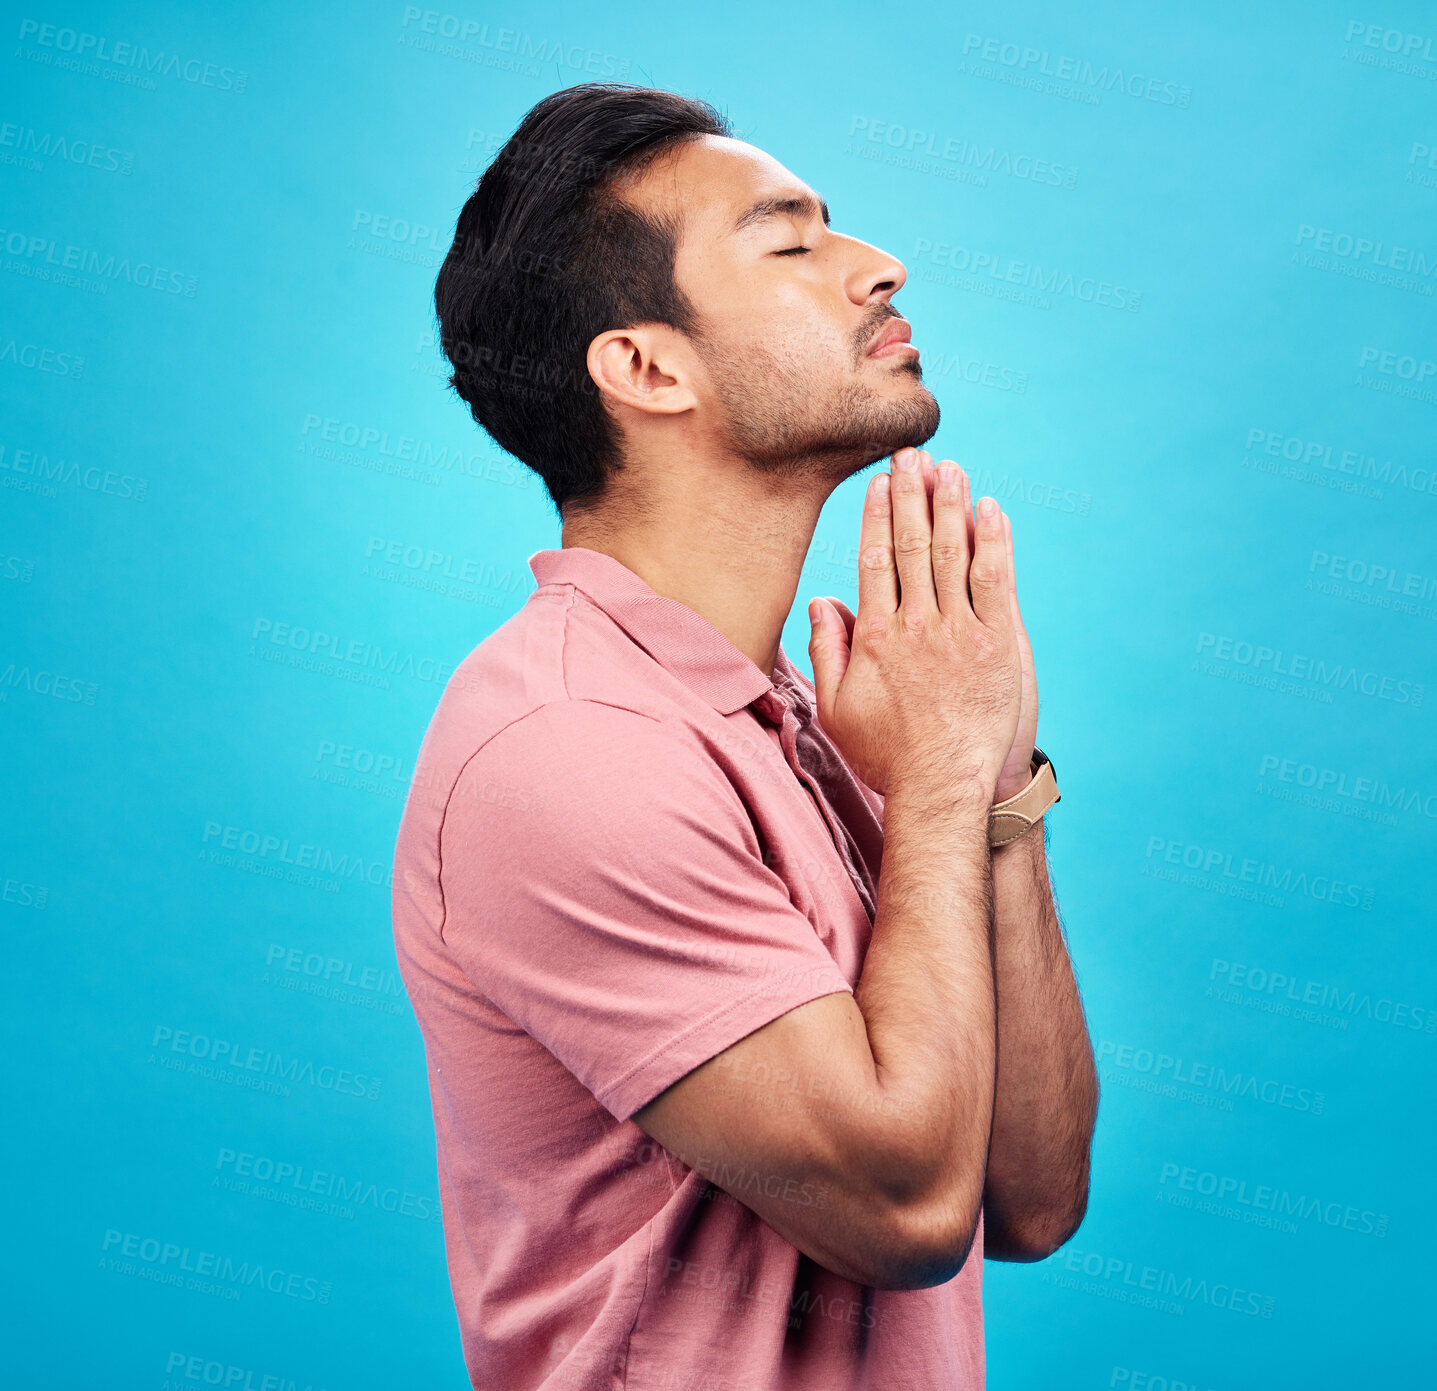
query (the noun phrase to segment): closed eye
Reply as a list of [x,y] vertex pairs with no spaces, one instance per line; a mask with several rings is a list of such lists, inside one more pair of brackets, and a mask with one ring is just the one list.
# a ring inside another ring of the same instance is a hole
[[774,252],[773,254],[781,256],[787,256],[803,254],[809,254],[810,248],[799,246]]

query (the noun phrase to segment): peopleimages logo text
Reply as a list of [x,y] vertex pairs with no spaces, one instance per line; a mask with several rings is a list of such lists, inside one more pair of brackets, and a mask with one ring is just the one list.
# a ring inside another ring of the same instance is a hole
[[1361,672],[1349,665],[1299,653],[1287,654],[1281,649],[1202,631],[1198,638],[1197,653],[1209,653],[1218,659],[1256,670],[1266,670],[1275,675],[1342,689],[1399,703],[1421,706],[1425,698],[1425,685],[1373,672]]
[[1040,76],[1096,91],[1118,91],[1130,97],[1183,108],[1191,106],[1191,88],[1173,81],[1165,81],[1105,64],[1098,69],[1089,60],[1052,53],[1048,50],[968,32],[961,48],[961,56],[1013,69],[1026,75]]
[[353,880],[379,887],[392,887],[392,866],[386,858],[367,859],[360,855],[338,854],[326,847],[310,843],[292,843],[289,838],[207,820],[201,842],[207,846],[216,846],[260,859],[271,859],[278,863],[336,878]]
[[1141,306],[1141,291],[1090,276],[1080,278],[1065,270],[1051,268],[991,252],[919,237],[915,242],[914,259],[975,276],[985,276],[993,280],[1054,296],[1068,296],[1082,301],[1137,313]]
[[250,636],[252,643],[265,644],[321,660],[350,665],[390,675],[407,675],[420,680],[443,684],[455,673],[452,665],[434,658],[420,657],[396,648],[387,650],[379,645],[360,638],[347,638],[320,630],[259,617],[255,619]]
[[1300,246],[1310,243],[1315,250],[1390,270],[1430,277],[1437,273],[1437,255],[1431,255],[1420,249],[1388,244],[1383,241],[1332,229],[1302,223],[1297,230],[1296,244]]
[[1097,1053],[1097,1063],[1165,1080],[1175,1085],[1210,1089],[1224,1094],[1242,1096],[1282,1108],[1321,1116],[1325,1109],[1325,1093],[1272,1077],[1263,1078],[1240,1070],[1230,1071],[1221,1065],[1205,1061],[1196,1061],[1165,1052],[1100,1038]]
[[1425,783],[1410,787],[1404,782],[1394,790],[1385,778],[1375,775],[1360,775],[1266,752],[1262,757],[1258,772],[1260,779],[1274,777],[1276,781],[1359,802],[1371,802],[1384,808],[1417,813],[1437,820],[1437,791]]
[[162,50],[154,51],[141,44],[25,18],[20,21],[18,37],[21,42],[28,41],[43,49],[59,53],[78,61],[108,64],[117,69],[132,69],[148,76],[158,75],[174,77],[191,84],[240,93],[247,89],[248,73],[210,61]]
[[1261,1184],[1243,1177],[1202,1170],[1167,1160],[1161,1166],[1160,1183],[1166,1185],[1175,1180],[1175,1188],[1256,1210],[1317,1221],[1324,1225],[1380,1237],[1386,1237],[1390,1220],[1388,1214],[1357,1208],[1350,1204],[1304,1193],[1294,1194],[1276,1184]]

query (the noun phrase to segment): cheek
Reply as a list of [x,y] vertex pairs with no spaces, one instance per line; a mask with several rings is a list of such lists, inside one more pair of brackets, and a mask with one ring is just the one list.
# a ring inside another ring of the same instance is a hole
[[780,273],[760,265],[727,275],[709,274],[687,288],[705,321],[706,355],[711,366],[730,379],[750,383],[755,390],[779,377],[786,392],[818,386],[852,371],[854,350],[839,321],[840,308],[832,304],[832,290],[808,281],[788,267]]
[[756,302],[748,336],[757,347],[815,377],[847,369],[851,362],[851,350],[817,295],[789,285]]

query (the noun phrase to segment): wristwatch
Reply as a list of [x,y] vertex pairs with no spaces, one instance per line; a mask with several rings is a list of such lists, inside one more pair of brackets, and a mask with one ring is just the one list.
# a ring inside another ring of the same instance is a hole
[[994,849],[1019,838],[1041,819],[1045,812],[1060,799],[1054,767],[1049,758],[1035,746],[1031,765],[1032,780],[1017,793],[990,808],[989,843]]

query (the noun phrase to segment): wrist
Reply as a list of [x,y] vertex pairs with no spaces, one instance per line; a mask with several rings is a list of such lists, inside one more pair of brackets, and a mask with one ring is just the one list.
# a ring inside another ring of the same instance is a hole
[[985,824],[994,799],[995,775],[975,768],[956,769],[930,766],[901,777],[891,777],[884,802],[889,805],[896,801],[913,806],[933,815],[951,815]]
[[1013,791],[1004,796],[1002,791],[1008,784],[1000,779],[1000,785],[995,790],[995,801],[989,812],[989,844],[995,850],[1011,843],[1030,839],[1033,828],[1043,818],[1046,811],[1061,798],[1051,760],[1035,744],[1032,753],[1028,777]]
[[995,846],[990,843],[990,850],[994,864],[1013,859],[1028,859],[1045,856],[1046,818],[1040,818],[1027,829]]

